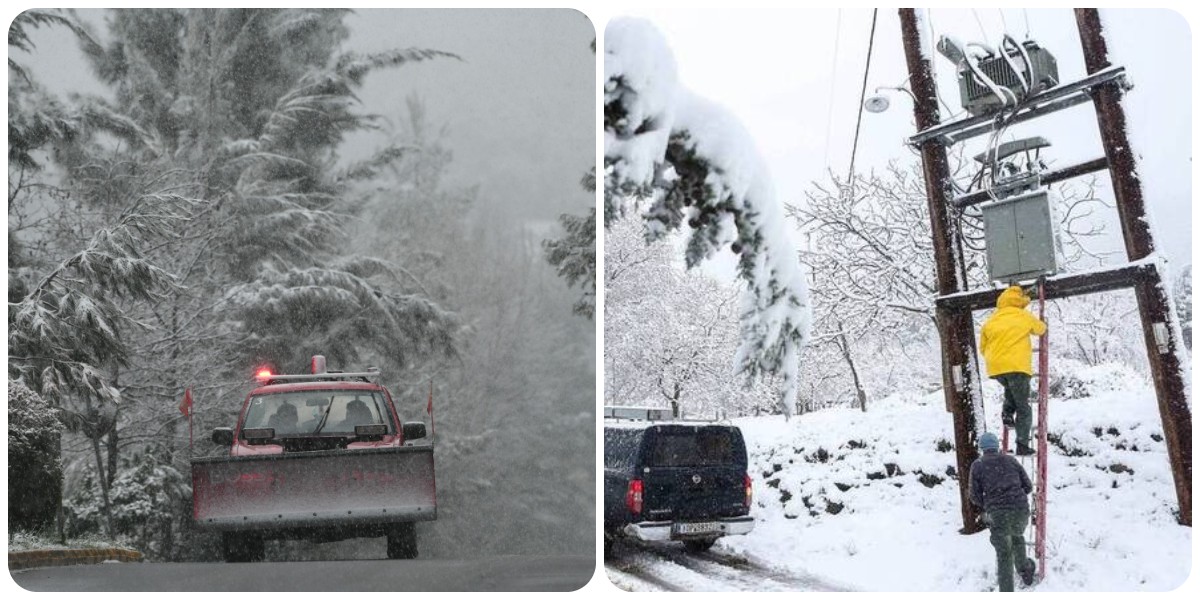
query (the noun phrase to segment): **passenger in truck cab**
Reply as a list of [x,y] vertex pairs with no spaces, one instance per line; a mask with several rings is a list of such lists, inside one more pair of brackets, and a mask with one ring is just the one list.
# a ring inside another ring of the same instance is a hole
[[363,401],[355,399],[350,402],[346,405],[346,416],[336,429],[336,431],[353,432],[356,425],[367,425],[376,424],[376,421],[367,405]]
[[287,433],[297,433],[298,413],[296,407],[289,402],[284,402],[268,420],[267,426],[275,430],[276,435]]

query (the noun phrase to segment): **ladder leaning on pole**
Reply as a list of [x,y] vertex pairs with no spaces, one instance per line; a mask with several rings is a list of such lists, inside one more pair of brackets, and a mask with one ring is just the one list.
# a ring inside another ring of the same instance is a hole
[[[1048,473],[1048,430],[1047,426],[1049,379],[1049,346],[1048,341],[1049,329],[1045,330],[1039,341],[1038,364],[1038,391],[1036,467],[1035,493],[1034,500],[1035,555],[1038,562],[1037,578],[1041,581],[1045,576],[1045,545],[1047,520],[1046,503],[1048,488],[1047,483]],[[1045,289],[1044,278],[1038,281],[1039,301],[1039,319],[1046,323],[1045,308]]]
[[[1046,508],[1048,469],[1048,384],[1049,374],[1048,363],[1049,359],[1048,330],[1040,338],[1038,346],[1035,350],[1038,355],[1037,377],[1038,381],[1036,427],[1036,451],[1033,457],[1033,465],[1034,503],[1030,527],[1033,531],[1033,542],[1026,545],[1032,545],[1037,562],[1037,577],[1039,581],[1045,577],[1045,548],[1047,513]],[[1044,280],[1038,279],[1039,319],[1046,323]],[[1004,453],[1008,453],[1010,427],[1003,425],[1001,447]],[[1023,459],[1022,466],[1029,467],[1028,461]]]

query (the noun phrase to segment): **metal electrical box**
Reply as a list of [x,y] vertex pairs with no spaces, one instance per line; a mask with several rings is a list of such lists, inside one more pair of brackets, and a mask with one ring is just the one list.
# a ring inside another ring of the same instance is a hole
[[1053,275],[1057,270],[1057,246],[1054,234],[1054,222],[1047,192],[1043,190],[1007,198],[981,205],[984,227],[986,251],[990,279],[1002,281],[1006,283],[1031,280],[1043,275]]

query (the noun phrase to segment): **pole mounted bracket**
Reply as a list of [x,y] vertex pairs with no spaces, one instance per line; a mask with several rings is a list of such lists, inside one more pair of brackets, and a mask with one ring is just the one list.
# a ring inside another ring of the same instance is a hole
[[[1018,123],[1090,101],[1094,89],[1101,86],[1116,85],[1123,90],[1129,89],[1124,66],[1111,66],[1075,82],[1064,84],[1025,98],[1012,115],[1004,120],[1009,124]],[[918,132],[908,140],[909,145],[918,147],[927,142],[933,141],[944,146],[949,146],[991,132],[994,126],[995,114],[969,117],[937,125]]]

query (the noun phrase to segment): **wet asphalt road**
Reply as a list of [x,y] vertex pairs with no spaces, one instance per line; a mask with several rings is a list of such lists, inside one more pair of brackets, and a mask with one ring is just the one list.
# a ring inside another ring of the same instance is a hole
[[113,563],[20,570],[9,572],[14,581],[24,589],[34,591],[207,591],[218,592],[243,591],[375,591],[573,591],[585,585],[597,570],[594,556],[499,556],[457,560],[440,559],[327,561],[265,563]]

